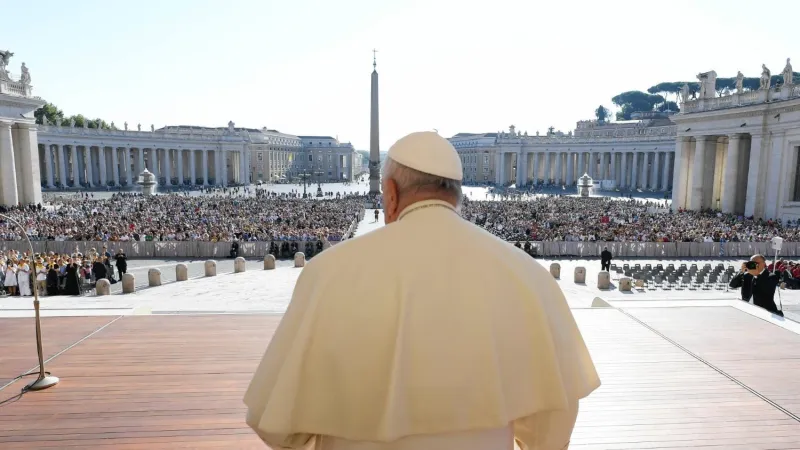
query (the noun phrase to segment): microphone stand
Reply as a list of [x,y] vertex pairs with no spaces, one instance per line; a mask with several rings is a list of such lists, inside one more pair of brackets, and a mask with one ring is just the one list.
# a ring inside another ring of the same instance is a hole
[[0,217],[17,226],[21,231],[27,243],[30,250],[30,267],[34,274],[32,283],[33,285],[36,335],[36,339],[39,367],[39,374],[37,379],[25,387],[25,390],[29,390],[33,391],[45,389],[55,385],[59,382],[59,377],[48,375],[45,371],[43,356],[41,327],[40,314],[40,304],[38,294],[38,284],[36,281],[36,268],[33,247],[25,228],[20,224],[6,215],[0,213]]

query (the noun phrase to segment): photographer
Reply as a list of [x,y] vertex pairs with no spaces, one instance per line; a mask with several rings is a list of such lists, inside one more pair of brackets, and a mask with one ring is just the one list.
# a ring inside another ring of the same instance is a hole
[[743,263],[741,272],[734,277],[729,284],[731,288],[742,287],[742,299],[746,301],[752,296],[754,304],[782,317],[783,313],[779,311],[774,301],[775,291],[780,281],[778,275],[770,272],[767,268],[765,258],[761,255],[754,255],[748,262]]

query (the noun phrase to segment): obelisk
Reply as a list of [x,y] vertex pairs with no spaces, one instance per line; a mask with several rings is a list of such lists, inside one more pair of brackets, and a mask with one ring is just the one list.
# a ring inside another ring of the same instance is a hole
[[370,127],[370,161],[369,163],[370,195],[380,194],[380,166],[379,133],[378,76],[376,68],[376,54],[377,50],[373,50],[373,71],[371,75],[371,104]]

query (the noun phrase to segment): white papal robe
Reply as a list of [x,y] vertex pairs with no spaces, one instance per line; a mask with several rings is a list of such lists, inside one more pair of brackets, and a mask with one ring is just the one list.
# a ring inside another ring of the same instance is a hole
[[308,263],[298,279],[291,302],[246,392],[247,422],[271,448],[330,450],[419,450],[511,449],[514,437],[524,450],[566,449],[577,415],[578,402],[599,386],[599,378],[561,290],[547,271],[527,254],[461,218],[449,203],[425,200],[405,209],[397,222],[326,250]]

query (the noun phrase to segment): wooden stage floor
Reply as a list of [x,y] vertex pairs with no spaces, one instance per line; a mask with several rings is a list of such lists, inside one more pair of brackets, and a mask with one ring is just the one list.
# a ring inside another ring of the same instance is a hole
[[[266,449],[244,423],[243,392],[281,316],[266,315],[155,315],[145,316],[43,318],[46,356],[57,355],[46,366],[63,381],[49,390],[18,395],[25,382],[15,381],[0,392],[0,449]],[[800,336],[730,307],[690,307],[680,308],[577,309],[573,311],[597,365],[604,385],[583,403],[570,449],[717,449],[721,450],[800,449]],[[32,319],[0,319],[0,387],[36,365]]]

